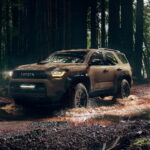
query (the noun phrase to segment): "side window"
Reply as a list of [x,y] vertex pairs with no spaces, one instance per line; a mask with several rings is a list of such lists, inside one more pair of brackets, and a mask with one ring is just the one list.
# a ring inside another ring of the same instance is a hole
[[117,55],[123,64],[127,64],[128,62],[128,61],[125,55],[121,53],[117,53]]
[[111,53],[108,52],[105,54],[106,60],[105,64],[108,65],[114,65],[118,64],[118,62],[114,55]]
[[94,52],[91,57],[89,61],[89,64],[92,65],[104,65],[103,55],[102,52]]

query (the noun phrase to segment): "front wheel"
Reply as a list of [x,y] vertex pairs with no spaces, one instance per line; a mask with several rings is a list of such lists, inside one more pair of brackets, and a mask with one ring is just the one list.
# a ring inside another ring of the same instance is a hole
[[122,79],[124,80],[121,80],[120,85],[119,83],[118,90],[116,96],[118,98],[124,98],[129,96],[130,94],[130,87],[129,83],[126,79]]
[[88,93],[86,88],[82,83],[78,83],[73,89],[71,93],[71,107],[76,108],[83,107],[87,107],[88,96],[89,98]]

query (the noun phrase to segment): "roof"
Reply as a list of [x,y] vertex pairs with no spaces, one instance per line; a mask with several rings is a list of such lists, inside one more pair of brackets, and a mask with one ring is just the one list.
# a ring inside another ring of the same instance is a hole
[[119,52],[121,51],[117,50],[106,48],[101,48],[97,49],[75,49],[63,50],[59,50],[62,52],[75,51],[98,51],[96,50],[105,51],[110,51]]

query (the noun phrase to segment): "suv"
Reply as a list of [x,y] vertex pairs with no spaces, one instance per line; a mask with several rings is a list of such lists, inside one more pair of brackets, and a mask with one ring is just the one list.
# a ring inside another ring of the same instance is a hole
[[78,49],[57,51],[52,54],[46,59],[37,63],[24,65],[17,67],[13,72],[13,74],[10,80],[9,91],[15,102],[15,103],[23,105],[26,104],[37,104],[35,103],[42,104],[58,104],[62,103],[68,105],[72,107],[86,107],[88,98],[89,97],[102,96],[100,97],[111,95],[122,98],[129,96],[132,83],[132,74],[130,65],[124,54],[119,51],[115,50],[100,48],[102,49]]

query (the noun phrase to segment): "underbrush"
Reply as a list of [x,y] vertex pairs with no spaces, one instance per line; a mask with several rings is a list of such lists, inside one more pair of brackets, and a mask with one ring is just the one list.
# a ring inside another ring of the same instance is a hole
[[9,77],[7,75],[0,73],[0,96],[3,97],[8,97],[8,91]]

